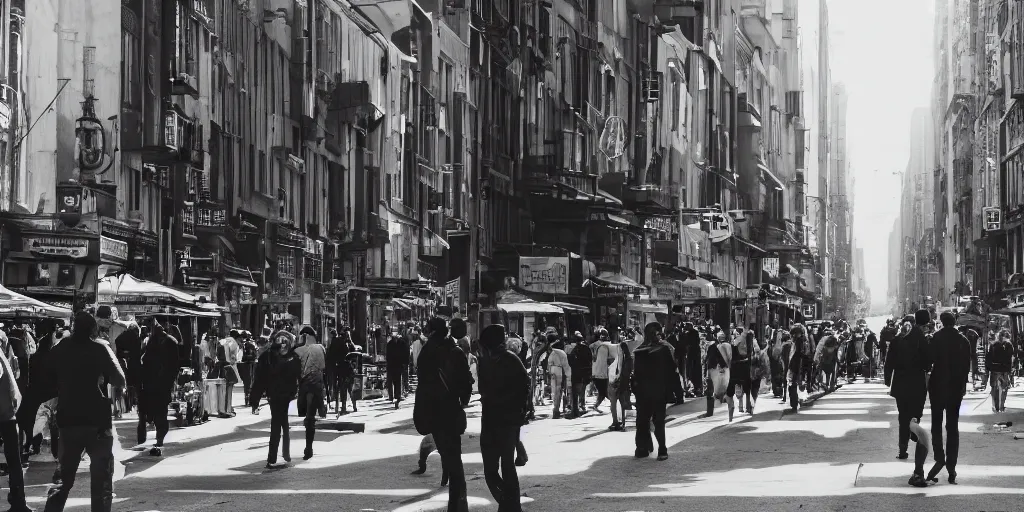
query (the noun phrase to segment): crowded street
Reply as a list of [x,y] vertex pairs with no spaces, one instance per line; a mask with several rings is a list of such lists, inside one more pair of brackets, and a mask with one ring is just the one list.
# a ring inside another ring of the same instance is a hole
[[[523,508],[531,512],[571,510],[615,511],[724,510],[921,510],[925,503],[929,510],[1010,510],[1024,492],[1019,484],[1024,472],[1017,459],[1024,434],[1024,391],[1019,380],[1008,396],[1006,413],[993,414],[987,393],[969,392],[961,408],[960,485],[937,484],[921,490],[904,485],[912,463],[895,459],[896,409],[880,379],[845,384],[832,393],[801,394],[802,406],[795,414],[769,394],[760,396],[753,415],[740,414],[730,423],[724,406],[703,418],[705,400],[695,399],[669,407],[665,430],[671,458],[664,462],[633,458],[633,434],[607,431],[608,413],[589,412],[578,419],[552,419],[538,407],[537,419],[522,428],[522,438],[530,458],[519,470]],[[333,415],[318,424],[314,459],[295,462],[288,470],[264,469],[269,419],[239,407],[237,416],[169,432],[162,459],[132,449],[132,418],[115,421],[121,446],[117,458],[115,510],[138,511],[221,510],[228,502],[233,510],[283,509],[415,512],[445,509],[448,491],[439,485],[440,463],[436,453],[428,458],[426,474],[413,476],[420,440],[412,421],[413,403],[403,403],[397,410],[385,399],[376,399],[334,422]],[[493,502],[483,481],[479,448],[480,404],[476,394],[465,411],[469,419],[463,447],[470,510],[493,510]],[[28,503],[42,503],[51,465],[33,462],[27,473]],[[88,472],[79,472],[80,482],[67,507],[87,504]],[[293,402],[290,420],[294,432],[302,428]],[[364,432],[337,431],[352,424],[362,424]]]

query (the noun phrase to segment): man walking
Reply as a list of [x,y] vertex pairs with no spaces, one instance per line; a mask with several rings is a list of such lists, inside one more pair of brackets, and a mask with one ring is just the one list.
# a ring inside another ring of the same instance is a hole
[[57,421],[60,431],[60,458],[61,483],[51,489],[45,508],[45,512],[59,512],[63,510],[74,483],[83,452],[89,454],[91,479],[91,508],[93,512],[111,510],[114,466],[111,408],[109,400],[104,394],[106,385],[123,388],[126,382],[122,369],[109,345],[94,341],[97,331],[97,322],[89,313],[80,312],[75,316],[72,336],[52,349],[47,376],[57,383],[59,407],[57,413]]
[[21,460],[18,424],[16,418],[22,399],[18,384],[10,363],[3,353],[0,353],[0,439],[3,443],[10,485],[8,500],[11,506],[10,511],[15,512],[29,512],[33,510],[27,506],[26,501],[24,482],[24,473]]
[[1015,354],[1015,350],[1008,330],[1002,329],[997,334],[991,345],[988,347],[985,360],[986,371],[990,376],[992,403],[992,412],[1005,412],[1005,402],[1008,389],[1012,383],[1011,373]]
[[651,439],[651,428],[653,423],[654,435],[658,443],[658,460],[662,461],[668,458],[665,436],[666,404],[673,391],[672,379],[677,377],[672,347],[661,340],[661,325],[655,321],[646,325],[644,332],[644,343],[634,351],[635,362],[631,385],[637,400],[636,441],[635,457],[640,458],[648,457],[654,448]]
[[[928,475],[928,480],[934,480],[945,465],[949,482],[955,484],[959,442],[959,411],[964,396],[971,367],[971,347],[969,342],[955,327],[955,318],[950,312],[944,312],[939,316],[942,327],[933,337],[929,346],[933,364],[932,371],[928,384],[932,415],[932,423],[931,430],[935,463]],[[946,423],[946,445],[944,451],[942,430],[944,415]]]
[[[913,420],[921,420],[927,393],[927,378],[932,366],[931,355],[923,329],[931,319],[927,310],[918,310],[914,316],[906,319],[906,323],[914,319],[914,324],[906,335],[896,340],[890,348],[885,366],[885,381],[890,387],[890,395],[896,399],[899,426],[898,449],[898,459],[905,459],[909,457],[907,450],[910,439],[917,441],[916,436],[912,435],[910,425]],[[916,461],[914,472],[909,483],[917,487],[924,482],[923,460]]]
[[421,435],[431,434],[442,460],[442,466],[449,476],[449,495],[448,512],[468,512],[468,501],[465,476],[462,460],[461,436],[465,433],[467,422],[464,407],[468,405],[471,396],[473,383],[466,356],[448,335],[449,331],[444,319],[435,316],[427,324],[428,339],[421,351],[417,360],[418,383],[413,414],[414,425]]
[[297,408],[299,415],[304,417],[305,438],[304,461],[313,458],[313,443],[315,436],[315,425],[319,414],[322,418],[326,413],[325,379],[326,363],[326,350],[317,340],[315,331],[309,326],[304,326],[300,332],[302,344],[294,350],[301,363],[301,374],[298,393]]
[[529,378],[524,366],[518,357],[505,349],[506,336],[504,326],[496,324],[487,327],[481,332],[480,341],[481,356],[479,364],[480,390],[482,409],[480,443],[485,479],[491,493],[502,512],[521,512],[520,490],[515,461],[515,454],[521,427],[524,423],[529,401]]
[[137,439],[139,446],[147,441],[147,423],[151,422],[155,424],[156,432],[156,442],[149,452],[153,456],[161,456],[165,437],[169,430],[167,412],[178,371],[180,367],[178,345],[178,340],[166,332],[161,324],[154,320],[151,327],[151,334],[143,344],[142,363],[142,389],[139,410],[139,418],[137,430]]

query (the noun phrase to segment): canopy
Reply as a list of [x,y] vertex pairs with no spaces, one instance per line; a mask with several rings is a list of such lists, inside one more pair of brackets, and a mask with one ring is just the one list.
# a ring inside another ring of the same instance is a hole
[[668,304],[661,304],[645,302],[629,302],[627,305],[627,310],[637,312],[655,314],[668,314]]
[[412,310],[413,306],[412,301],[400,298],[394,298],[392,301],[395,305],[403,309],[408,310]]
[[146,303],[148,299],[159,299],[176,302],[194,308],[208,312],[220,310],[215,304],[203,303],[198,296],[157,283],[138,279],[130,275],[125,274],[118,276],[108,276],[99,280],[97,290],[97,302],[102,304],[125,303]]
[[564,312],[574,312],[589,313],[590,311],[589,307],[569,303],[563,302],[552,302],[548,304],[561,308]]
[[563,313],[563,309],[552,304],[528,301],[505,304],[498,304],[498,309],[508,313],[529,313],[552,314],[558,314]]
[[21,294],[12,291],[1,285],[0,286],[0,315],[5,317],[22,315],[23,316],[37,316],[59,318],[70,318],[72,313],[70,309],[54,306]]

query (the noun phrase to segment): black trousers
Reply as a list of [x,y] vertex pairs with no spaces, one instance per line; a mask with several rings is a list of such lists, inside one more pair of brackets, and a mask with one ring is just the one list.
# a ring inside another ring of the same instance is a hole
[[[962,398],[952,399],[944,405],[931,405],[932,417],[931,431],[934,456],[935,461],[944,461],[949,472],[954,472],[957,464],[959,447],[959,412],[962,402]],[[943,438],[943,425],[944,415],[946,438],[944,447]]]
[[8,500],[13,510],[24,509],[26,505],[24,474],[21,458],[21,447],[19,440],[18,423],[14,420],[0,422],[0,438],[3,442],[5,457],[7,464],[10,487]]
[[480,436],[480,444],[485,480],[488,487],[498,506],[499,512],[521,512],[520,497],[520,488],[515,461],[516,447],[519,441],[520,427],[516,426],[499,426],[495,427],[483,427]]
[[919,418],[923,415],[923,401],[919,399],[897,398],[896,400],[898,412],[898,444],[899,452],[903,453],[907,452],[911,433],[909,426],[912,419]]
[[449,474],[449,493],[448,512],[468,512],[467,486],[462,458],[461,435],[453,431],[439,431],[433,433],[434,441],[442,460],[443,469]]
[[789,384],[788,395],[791,408],[795,410],[799,404],[798,386],[803,374],[803,357],[797,356],[791,360],[788,368],[789,372],[793,374],[793,381]]
[[168,411],[168,403],[162,403],[154,404],[146,403],[139,409],[139,418],[137,428],[137,440],[140,445],[145,443],[147,439],[147,424],[150,420],[155,424],[156,430],[156,446],[163,446],[164,439],[169,430]]
[[389,397],[389,400],[400,400],[403,396],[402,392],[403,388],[403,369],[399,367],[397,368],[387,368],[387,389]]
[[645,450],[653,453],[654,448],[651,438],[651,429],[653,423],[654,436],[658,443],[659,451],[667,451],[665,436],[666,406],[666,400],[662,398],[654,399],[638,398],[636,405],[637,410],[636,429],[636,450],[641,451]]
[[[275,464],[277,460],[279,446],[283,446],[282,454],[286,460],[290,460],[290,437],[288,417],[289,400],[279,399],[269,400],[269,406],[271,417],[271,428],[268,458],[268,463]],[[283,445],[281,442],[283,437]]]

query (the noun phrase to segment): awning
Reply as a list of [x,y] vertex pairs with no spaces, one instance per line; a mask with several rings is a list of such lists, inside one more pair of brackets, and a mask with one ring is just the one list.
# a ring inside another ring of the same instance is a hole
[[223,278],[224,282],[230,283],[242,286],[253,288],[257,288],[259,286],[250,279],[242,278],[228,276]]
[[398,298],[394,298],[392,302],[395,305],[401,308],[408,310],[413,310],[413,304],[409,301],[404,299]]
[[184,316],[192,316],[214,318],[220,316],[220,312],[216,311],[208,310],[201,310],[186,308],[176,307],[172,307],[171,310]]
[[607,219],[609,223],[618,224],[624,226],[629,226],[632,224],[627,220],[620,216],[612,214],[607,214]]
[[607,272],[602,272],[597,276],[593,276],[586,282],[596,281],[596,284],[622,288],[632,288],[643,289],[646,288],[630,278],[619,273]]
[[632,311],[651,314],[668,314],[668,308],[667,304],[644,303],[630,302],[627,305],[627,310]]
[[521,313],[558,314],[563,313],[563,309],[552,304],[528,301],[519,303],[503,304],[498,304],[498,309],[508,313]]
[[623,202],[614,196],[607,192],[602,190],[599,187],[596,191],[597,195],[603,198],[607,201],[617,205],[622,206]]
[[32,316],[36,315],[57,318],[70,318],[73,310],[52,305],[12,291],[0,285],[0,316],[21,316],[25,315]]
[[759,170],[763,173],[761,174],[766,177],[766,181],[773,181],[777,188],[781,190],[785,190],[785,187],[782,181],[771,172],[767,165],[763,160],[759,160],[758,165]]
[[718,73],[722,74],[722,65],[719,59],[718,52],[719,54],[717,44],[713,41],[709,41],[708,45],[703,49],[705,54],[712,60]]
[[219,307],[214,304],[203,304],[198,296],[160,284],[138,279],[128,274],[118,276],[108,276],[99,280],[97,288],[97,302],[102,304],[131,303],[135,300],[142,305],[148,303],[147,299],[159,299],[177,302],[187,305],[197,306],[201,309],[208,311],[219,311]]
[[734,236],[734,239],[743,244],[756,251],[763,253],[767,253],[767,251],[757,246],[751,242],[739,236]]
[[590,312],[590,308],[583,306],[569,303],[561,302],[552,302],[548,304],[561,308],[564,312],[575,312],[588,313]]

